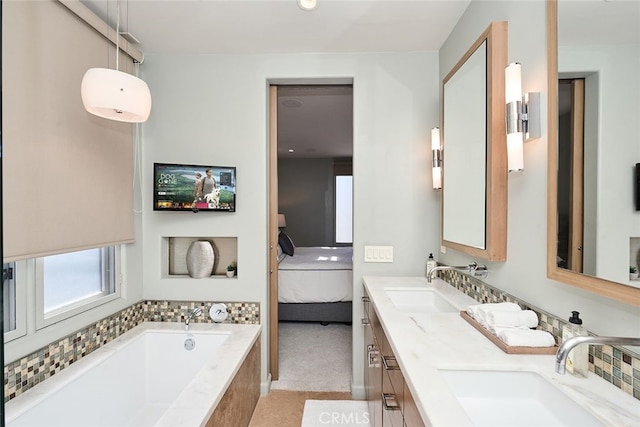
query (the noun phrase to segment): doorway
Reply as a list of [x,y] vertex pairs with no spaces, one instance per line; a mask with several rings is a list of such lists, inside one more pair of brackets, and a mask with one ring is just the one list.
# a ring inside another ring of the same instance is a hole
[[[351,183],[353,148],[353,89],[351,84],[320,84],[290,85],[284,84],[270,87],[269,114],[270,133],[269,154],[269,238],[270,242],[269,319],[269,364],[272,381],[281,380],[280,334],[284,333],[301,336],[320,335],[332,329],[331,325],[324,327],[319,324],[327,315],[330,323],[351,323],[351,304],[334,303],[330,296],[327,304],[305,297],[292,302],[283,296],[283,303],[278,298],[280,290],[286,293],[292,279],[288,271],[283,278],[284,288],[279,287],[279,262],[284,258],[279,253],[278,237],[289,236],[300,260],[305,254],[305,250],[313,248],[332,248],[350,250],[352,243],[351,235],[352,215],[345,221],[345,215],[352,212],[352,186],[346,191],[345,182]],[[351,294],[353,286],[351,266],[348,270],[338,274],[348,281]],[[279,320],[287,321],[286,330],[280,331]],[[349,359],[347,365],[351,366],[351,345],[347,344]],[[309,353],[309,362],[313,361],[314,354]],[[351,326],[348,326],[349,340],[351,340]],[[302,343],[293,347],[308,346]],[[289,259],[296,259],[295,253]],[[290,350],[291,343],[285,343]]]
[[584,192],[584,106],[585,102],[584,91],[584,79],[559,79],[559,105],[563,107],[559,109],[558,164],[558,241],[557,254],[559,267],[582,273],[583,269],[583,252],[584,238],[583,234],[584,206],[583,196]]

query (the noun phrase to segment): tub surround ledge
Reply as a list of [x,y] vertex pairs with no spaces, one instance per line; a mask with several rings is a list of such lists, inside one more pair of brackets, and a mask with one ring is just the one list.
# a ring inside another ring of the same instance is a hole
[[[190,332],[202,331],[229,334],[217,356],[206,362],[187,386],[171,404],[169,408],[154,426],[162,426],[181,427],[204,426],[252,350],[259,347],[260,325],[221,324],[191,324]],[[17,417],[63,387],[69,382],[87,372],[113,354],[121,350],[129,343],[147,331],[171,331],[184,332],[184,323],[144,322],[110,342],[109,344],[92,352],[91,356],[83,358],[38,386],[5,403],[5,417],[9,421]],[[259,372],[254,381],[259,382]]]
[[478,302],[438,278],[430,284],[422,277],[392,277],[364,276],[363,282],[406,379],[407,385],[415,399],[421,415],[427,426],[471,426],[472,424],[438,370],[445,369],[534,371],[556,386],[606,425],[629,426],[640,426],[640,402],[591,372],[586,379],[569,375],[559,375],[554,372],[555,355],[511,355],[503,352],[456,313],[413,314],[398,310],[386,294],[385,289],[396,287],[432,288],[444,295],[457,309],[464,310],[467,306]]

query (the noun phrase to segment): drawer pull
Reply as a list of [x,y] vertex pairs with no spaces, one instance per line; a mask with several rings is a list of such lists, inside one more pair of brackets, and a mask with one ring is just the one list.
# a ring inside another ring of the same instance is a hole
[[362,318],[361,320],[361,324],[364,325],[368,325],[370,324],[370,320],[367,318]]
[[397,401],[396,395],[394,394],[390,394],[382,393],[382,402],[384,410],[391,411],[393,411],[400,410],[400,406]]
[[362,296],[361,299],[361,301],[365,303],[369,303],[370,301],[370,297],[368,296]]
[[400,368],[397,362],[397,360],[395,356],[382,356],[382,359],[384,370],[388,371],[395,370],[400,370]]

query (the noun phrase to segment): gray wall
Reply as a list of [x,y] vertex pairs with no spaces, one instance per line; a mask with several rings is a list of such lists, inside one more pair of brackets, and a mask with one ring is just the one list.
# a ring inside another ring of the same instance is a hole
[[[490,271],[486,282],[560,317],[568,317],[573,309],[580,311],[586,328],[600,335],[636,336],[640,319],[640,310],[636,307],[596,295],[546,278],[547,151],[547,94],[546,3],[541,1],[472,1],[439,53],[440,75],[442,79],[491,21],[505,20],[509,22],[508,62],[520,62],[522,66],[522,80],[523,92],[541,91],[542,138],[526,143],[524,147],[525,171],[519,174],[508,174],[508,246],[507,261],[503,263],[487,263]],[[448,264],[459,265],[469,262],[471,257],[447,248],[446,254],[438,253],[438,259]],[[620,199],[620,194],[632,194],[624,192],[611,192],[610,197]],[[631,199],[627,196],[625,201],[631,207]],[[626,248],[628,235],[624,240]],[[623,261],[628,260],[626,252]]]
[[296,246],[332,246],[334,242],[334,207],[333,160],[324,158],[312,159],[289,159],[283,158],[278,160],[278,195],[279,213],[285,214],[287,226],[284,231],[290,235]]
[[[223,55],[146,55],[142,73],[154,96],[154,107],[148,122],[143,125],[142,169],[143,189],[143,297],[177,300],[259,301],[262,321],[262,382],[267,383],[268,319],[268,208],[268,84],[275,79],[280,83],[301,79],[353,79],[354,266],[353,270],[354,301],[360,301],[363,275],[422,275],[427,254],[438,247],[439,199],[431,187],[429,131],[438,122],[438,63],[436,51],[411,53]],[[192,163],[205,161],[237,166],[237,213],[153,212],[150,180],[154,162]],[[238,263],[243,273],[235,280],[174,278],[163,276],[165,260],[164,236],[202,236],[236,236],[238,240]],[[353,318],[353,390],[355,396],[363,397],[363,334],[360,322],[362,306],[354,303]],[[364,245],[394,245],[394,263],[364,263]]]

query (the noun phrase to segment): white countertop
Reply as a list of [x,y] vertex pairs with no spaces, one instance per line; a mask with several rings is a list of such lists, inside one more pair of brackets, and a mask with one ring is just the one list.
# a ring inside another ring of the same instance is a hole
[[411,314],[398,310],[385,293],[386,288],[396,287],[401,288],[414,287],[435,289],[460,311],[477,302],[440,279],[435,279],[429,284],[424,277],[394,277],[364,276],[363,281],[378,316],[424,421],[427,426],[442,427],[454,426],[459,427],[473,425],[438,371],[440,369],[471,369],[494,370],[532,371],[541,375],[608,426],[640,426],[640,402],[605,380],[590,372],[586,379],[570,375],[559,375],[554,372],[555,355],[513,355],[505,353],[460,317],[459,313]]

